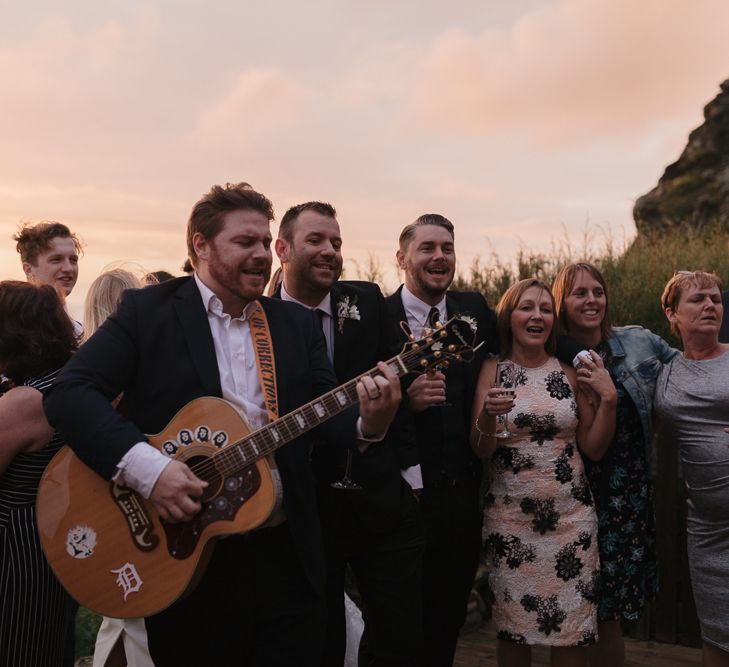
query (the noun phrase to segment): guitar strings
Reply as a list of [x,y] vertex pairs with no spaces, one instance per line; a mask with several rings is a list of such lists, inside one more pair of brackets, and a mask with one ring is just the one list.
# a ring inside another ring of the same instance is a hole
[[[295,415],[303,412],[308,409],[316,421],[313,425],[310,420],[306,420],[307,428],[298,427],[294,430],[293,437],[286,439],[285,444],[322,423],[357,402],[356,393],[354,399],[348,396],[349,402],[345,405],[340,405],[334,398],[335,392],[354,388],[359,380],[365,376],[374,377],[383,376],[377,367],[317,398],[257,430],[232,443],[198,463],[189,466],[190,470],[201,479],[210,483],[214,482],[216,477],[229,475],[252,465],[274,451],[280,446],[274,441],[274,446],[258,451],[248,443],[256,437],[270,438],[270,429],[284,426],[292,437],[291,428],[286,422],[291,422]],[[407,373],[417,369],[417,365],[412,368],[407,363],[422,355],[422,347],[413,347],[384,363],[393,368],[398,375],[405,374],[402,370],[401,365],[408,369]],[[335,411],[330,413],[328,408],[326,417],[320,418],[313,407],[316,403],[326,403],[327,401],[334,402]],[[426,344],[429,348],[437,341]],[[240,462],[241,453],[246,460]],[[445,327],[439,331],[446,332]]]
[[[334,403],[335,411],[305,429],[296,429],[294,437],[302,434],[339,413],[356,402],[356,398],[347,405],[342,406],[334,400],[334,393],[350,386],[354,387],[363,376],[375,377],[383,375],[378,368],[374,368],[369,371],[345,384],[319,397],[290,413],[216,452],[203,461],[189,466],[192,472],[205,481],[210,483],[214,482],[216,477],[228,475],[255,464],[259,460],[277,449],[277,445],[265,451],[256,452],[248,443],[257,436],[269,436],[268,430],[275,424],[276,426],[285,425],[285,421],[291,419],[293,414],[309,409],[316,416],[312,406],[318,402],[324,402],[328,400]],[[414,358],[422,356],[422,348],[412,348],[407,351],[397,355],[385,363],[396,368],[396,372],[401,370],[398,358],[409,372],[417,369],[417,365],[410,369],[408,363]],[[239,459],[240,453],[248,460],[242,462]],[[292,430],[286,426],[290,436]],[[213,476],[208,478],[208,473]]]

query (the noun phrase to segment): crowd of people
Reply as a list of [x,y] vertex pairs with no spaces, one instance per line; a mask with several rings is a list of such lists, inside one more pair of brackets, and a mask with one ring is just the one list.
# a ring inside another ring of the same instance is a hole
[[[343,239],[334,206],[318,200],[288,209],[272,238],[273,203],[246,183],[215,186],[194,205],[187,226],[189,269],[183,277],[109,270],[95,280],[86,296],[83,325],[70,317],[64,305],[77,280],[81,243],[66,226],[56,222],[22,226],[15,238],[27,281],[0,281],[0,421],[4,430],[0,454],[0,664],[57,667],[73,663],[73,620],[77,605],[56,579],[41,549],[34,503],[42,473],[64,442],[99,476],[136,491],[166,523],[188,522],[203,509],[206,485],[184,462],[150,445],[146,433],[158,433],[190,400],[213,395],[229,401],[255,430],[353,379],[359,404],[326,419],[270,456],[275,499],[269,518],[255,530],[218,540],[194,589],[165,610],[143,619],[104,619],[94,655],[97,667],[211,665],[343,667],[347,653],[347,589],[358,601],[364,626],[355,663],[362,667],[446,667],[452,665],[479,561],[486,559],[500,667],[529,665],[534,645],[550,646],[553,665],[621,666],[626,659],[621,622],[638,619],[657,590],[657,562],[653,500],[654,419],[679,448],[688,497],[688,557],[703,641],[704,665],[729,666],[729,604],[722,585],[728,582],[729,494],[729,323],[724,322],[720,280],[705,271],[677,271],[666,286],[660,304],[681,344],[682,353],[642,326],[611,326],[608,286],[597,266],[579,262],[563,267],[551,286],[532,278],[510,286],[493,310],[480,293],[449,290],[456,272],[455,226],[441,214],[426,214],[402,228],[395,255],[405,282],[387,298],[374,282],[341,280]],[[473,334],[474,360],[400,378],[394,358],[408,342],[428,336],[455,317],[467,322]],[[268,385],[258,363],[261,335],[271,351],[275,378]],[[269,282],[274,251],[282,267]],[[253,334],[254,318],[266,323]]]

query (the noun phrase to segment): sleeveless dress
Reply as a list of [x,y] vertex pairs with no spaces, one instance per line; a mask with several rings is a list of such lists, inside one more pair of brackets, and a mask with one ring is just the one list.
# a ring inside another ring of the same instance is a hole
[[729,652],[729,515],[729,435],[722,430],[729,424],[729,350],[719,357],[699,361],[686,359],[680,354],[665,365],[659,375],[654,405],[666,435],[673,438],[680,449],[680,457],[687,494],[687,542],[690,576],[703,640]]
[[517,368],[516,405],[508,416],[511,439],[500,440],[491,462],[492,483],[486,498],[484,529],[486,560],[491,588],[494,597],[493,616],[499,639],[532,645],[570,646],[591,644],[596,641],[599,568],[596,515],[581,458],[576,446],[577,410],[573,392],[567,378],[556,359],[552,358],[539,368]]
[[598,520],[601,579],[600,600],[598,610],[598,621],[637,620],[646,601],[653,598],[657,590],[657,567],[653,494],[649,464],[646,458],[646,447],[638,410],[616,373],[609,345],[602,343],[596,348],[610,374],[617,391],[616,428],[615,435],[604,457],[599,461],[583,460],[595,503]]
[[[74,604],[52,572],[42,551],[36,525],[35,503],[39,481],[44,470],[53,456],[63,444],[55,433],[49,445],[38,451],[18,454],[0,477],[0,665],[11,665],[15,667],[57,667],[64,664],[64,652],[74,611]],[[41,378],[24,383],[43,392],[51,385],[56,372]]]

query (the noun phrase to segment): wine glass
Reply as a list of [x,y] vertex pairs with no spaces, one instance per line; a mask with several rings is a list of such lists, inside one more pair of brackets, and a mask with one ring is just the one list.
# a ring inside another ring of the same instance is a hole
[[[516,369],[514,362],[510,360],[502,360],[497,363],[497,367],[496,386],[501,389],[501,395],[505,395],[515,397]],[[498,420],[503,426],[503,430],[495,432],[495,437],[503,439],[511,437],[514,434],[508,430],[508,414],[498,416]]]
[[347,453],[347,457],[344,475],[340,480],[331,483],[331,487],[338,490],[357,491],[362,489],[361,485],[352,480],[350,476],[352,459],[352,452],[348,448]]

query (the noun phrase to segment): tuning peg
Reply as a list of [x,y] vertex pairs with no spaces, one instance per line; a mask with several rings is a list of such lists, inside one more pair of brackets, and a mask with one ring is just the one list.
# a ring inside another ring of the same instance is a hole
[[437,359],[441,359],[440,358],[442,355],[443,354],[439,351],[435,351],[433,356]]
[[453,353],[454,352],[456,351],[456,347],[454,344],[450,344],[447,349],[448,349],[448,351]]
[[420,365],[424,368],[426,368],[428,366],[428,362],[426,359],[422,359],[420,362]]
[[428,336],[432,335],[433,331],[431,328],[426,327],[422,329],[422,336]]
[[410,342],[414,342],[416,340],[414,335],[410,334],[408,337],[408,339]]
[[445,360],[441,362],[441,365],[444,369],[449,367],[450,362],[447,360]]

